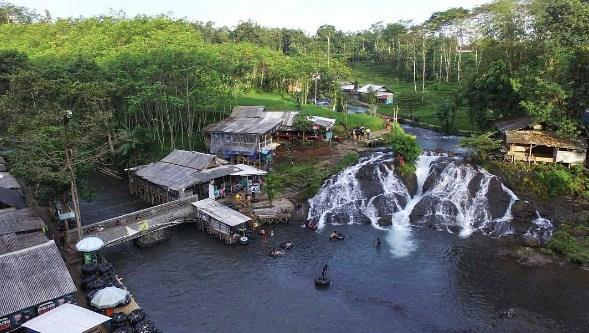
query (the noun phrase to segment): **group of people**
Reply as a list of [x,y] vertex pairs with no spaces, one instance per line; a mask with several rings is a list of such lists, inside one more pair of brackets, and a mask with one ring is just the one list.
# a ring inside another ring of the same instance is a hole
[[363,138],[370,139],[370,132],[371,132],[370,128],[366,128],[362,126],[363,127],[354,127],[351,132],[352,136],[354,140],[365,139]]

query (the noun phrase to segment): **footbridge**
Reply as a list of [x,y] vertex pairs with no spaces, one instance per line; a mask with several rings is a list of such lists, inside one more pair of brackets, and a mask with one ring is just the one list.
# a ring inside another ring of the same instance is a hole
[[[105,243],[106,247],[111,246],[142,237],[178,224],[196,222],[196,217],[192,203],[198,201],[197,195],[191,196],[116,217],[82,227],[82,237],[95,236],[101,238]],[[79,239],[78,231],[76,229],[67,231],[67,242],[72,245],[76,243]]]

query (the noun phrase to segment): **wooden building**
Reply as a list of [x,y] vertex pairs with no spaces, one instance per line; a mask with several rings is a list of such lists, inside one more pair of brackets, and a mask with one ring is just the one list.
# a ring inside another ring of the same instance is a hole
[[75,294],[77,290],[75,285],[57,247],[52,240],[47,242],[20,250],[0,255],[0,332],[9,332],[19,327],[25,322],[62,304],[76,302]]
[[196,209],[197,222],[200,229],[208,232],[209,234],[214,235],[228,244],[232,244],[238,241],[241,229],[247,228],[247,223],[251,221],[251,218],[224,205],[210,198],[194,202],[193,205]]
[[272,151],[276,148],[273,144],[273,136],[283,124],[284,119],[270,115],[272,112],[265,112],[264,106],[238,106],[233,109],[231,116],[219,122],[207,126],[204,130],[207,145],[210,153],[221,156],[235,164],[243,164],[261,166],[264,162],[264,154],[260,154],[261,151]]
[[160,161],[153,163],[128,169],[129,173],[129,185],[130,193],[153,205],[157,205],[196,194],[195,189],[197,182],[193,175],[198,172],[205,170],[215,168],[229,163],[213,155],[190,151],[174,150]]
[[175,150],[162,160],[154,163],[129,169],[129,187],[132,194],[153,205],[160,204],[198,194],[198,198],[216,198],[229,193],[244,191],[249,192],[261,192],[262,182],[261,177],[268,172],[244,165],[229,165],[228,162],[213,155],[196,152]]
[[511,131],[507,130],[504,137],[505,147],[505,159],[512,161],[526,161],[530,163],[561,163],[569,165],[582,165],[586,162],[587,146],[586,142],[579,140],[574,141],[560,138],[552,133],[540,131]]
[[374,93],[379,103],[386,104],[388,105],[393,103],[394,94],[393,91],[386,87],[381,85],[367,84],[357,89],[357,93],[359,94],[361,100],[367,101],[367,97],[369,93]]

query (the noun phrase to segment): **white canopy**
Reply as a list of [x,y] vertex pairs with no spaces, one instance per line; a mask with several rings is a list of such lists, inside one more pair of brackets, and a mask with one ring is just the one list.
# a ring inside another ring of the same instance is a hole
[[241,164],[236,165],[241,171],[236,172],[231,174],[231,175],[238,176],[244,176],[261,175],[265,175],[268,173],[265,171],[247,165]]
[[90,304],[98,308],[112,308],[116,307],[122,303],[126,298],[128,294],[128,291],[115,287],[107,287],[102,289],[95,293]]
[[95,237],[94,236],[90,237],[87,237],[79,241],[76,245],[76,249],[81,252],[93,252],[98,250],[102,248],[105,244],[99,237]]
[[111,318],[72,304],[63,304],[26,322],[22,326],[40,333],[83,333],[109,320]]

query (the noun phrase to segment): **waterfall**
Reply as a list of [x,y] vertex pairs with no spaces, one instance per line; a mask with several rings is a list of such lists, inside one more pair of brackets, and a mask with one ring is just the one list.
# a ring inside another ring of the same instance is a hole
[[[391,218],[392,223],[390,231],[387,236],[387,240],[391,247],[391,251],[393,255],[401,257],[408,255],[415,247],[411,237],[411,230],[410,215],[414,208],[421,199],[423,191],[423,186],[430,173],[431,164],[440,158],[440,156],[429,154],[422,154],[415,163],[416,170],[415,172],[417,180],[417,189],[416,193],[407,203],[404,208],[393,214]],[[391,173],[392,177],[397,178],[392,171]]]
[[532,221],[532,225],[527,231],[524,235],[527,237],[532,237],[538,239],[542,243],[547,243],[550,239],[552,237],[552,233],[554,229],[554,225],[547,219],[542,217],[538,211],[536,211],[537,218]]
[[[362,159],[359,163],[344,170],[337,175],[332,177],[325,182],[316,196],[309,201],[310,207],[308,214],[308,219],[317,218],[319,230],[323,229],[327,215],[330,213],[338,214],[338,216],[349,218],[348,222],[351,223],[357,222],[356,219],[358,215],[355,211],[359,208],[366,199],[363,195],[356,175],[361,168],[367,165],[373,164],[378,161],[383,159],[385,153],[377,153],[368,158]],[[335,222],[340,223],[341,219]]]
[[[467,237],[474,232],[480,232],[493,236],[498,236],[513,233],[510,223],[512,219],[511,208],[518,197],[501,183],[497,177],[482,169],[474,167],[458,158],[450,158],[446,155],[427,153],[421,155],[416,162],[415,183],[412,193],[405,182],[394,172],[393,157],[391,153],[378,152],[361,159],[359,163],[344,170],[326,181],[320,189],[317,195],[309,200],[308,219],[318,222],[320,231],[328,224],[357,223],[365,223],[387,232],[386,238],[394,256],[406,256],[416,247],[412,239],[411,228],[414,224],[429,225],[438,229],[457,233],[462,237]],[[531,231],[543,230],[541,225],[546,225],[546,221],[538,219],[534,223],[537,227]]]

